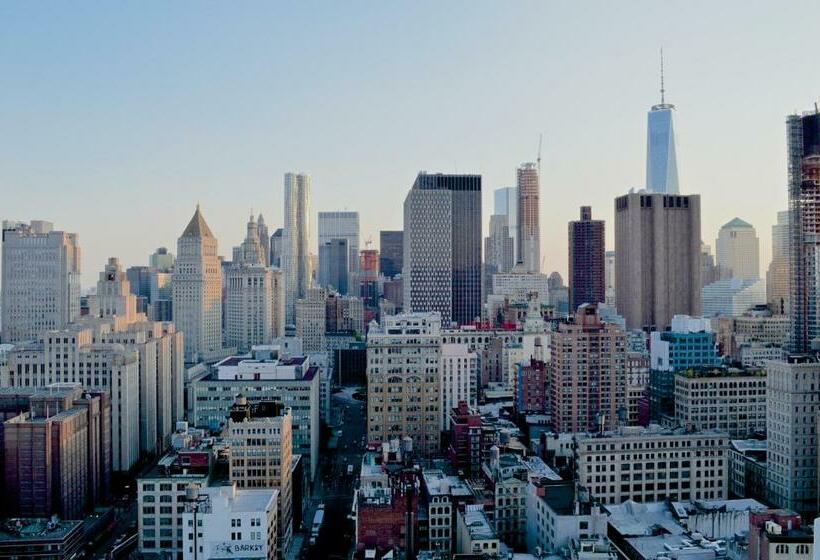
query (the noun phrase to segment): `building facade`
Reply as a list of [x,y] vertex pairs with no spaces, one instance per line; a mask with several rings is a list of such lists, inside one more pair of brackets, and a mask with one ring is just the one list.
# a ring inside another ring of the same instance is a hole
[[517,170],[517,225],[518,229],[517,238],[517,263],[522,264],[527,272],[540,273],[541,265],[540,236],[540,179],[537,164],[529,162],[521,164]]
[[403,264],[403,231],[386,231],[384,230],[380,232],[380,258],[379,267],[382,274],[387,278],[392,278],[397,275],[402,274]]
[[759,259],[759,240],[753,226],[739,218],[735,218],[729,222],[723,225],[720,230],[716,242],[716,253],[720,276],[723,279],[736,278],[744,280],[755,280],[760,278]]
[[305,174],[286,173],[284,179],[284,226],[282,232],[282,248],[280,260],[285,279],[286,301],[286,324],[294,324],[296,300],[304,298],[310,283],[311,268],[309,251],[311,228],[310,230],[311,177]]
[[593,220],[591,207],[583,206],[580,211],[580,220],[570,222],[568,227],[569,253],[569,284],[570,308],[575,309],[582,304],[586,303],[595,304],[605,302],[606,289],[605,268],[605,229],[603,220]]
[[767,270],[766,277],[767,299],[770,308],[775,315],[788,315],[789,311],[790,289],[789,281],[790,277],[789,220],[789,211],[778,211],[777,216],[777,223],[772,226],[772,259]]
[[33,221],[29,224],[3,221],[2,231],[2,275],[0,299],[2,342],[12,343],[36,340],[47,330],[61,329],[80,316],[80,249],[77,234],[53,230],[53,223],[42,221]]

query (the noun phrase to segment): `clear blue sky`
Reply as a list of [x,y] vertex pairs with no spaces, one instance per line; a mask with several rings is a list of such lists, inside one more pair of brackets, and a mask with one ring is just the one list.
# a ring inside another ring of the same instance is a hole
[[544,133],[541,220],[546,271],[566,271],[566,224],[584,203],[607,222],[610,247],[614,196],[644,184],[645,111],[658,100],[658,48],[665,46],[668,100],[676,104],[681,189],[702,195],[703,240],[713,246],[718,227],[737,215],[756,226],[763,246],[763,268],[769,263],[771,223],[786,203],[784,118],[787,113],[809,109],[820,96],[820,73],[816,54],[818,2],[376,2],[365,2],[11,2],[0,3],[0,217],[6,219],[49,219],[62,229],[78,232],[83,249],[83,284],[90,286],[109,255],[120,257],[126,265],[143,264],[156,246],[174,247],[198,200],[225,256],[242,239],[249,208],[263,212],[271,229],[282,223],[282,173],[291,170],[312,173],[314,210],[359,209],[365,238],[402,225],[402,201],[418,170],[476,172],[484,175],[485,231],[494,188],[513,184],[516,164],[535,158],[539,133]]

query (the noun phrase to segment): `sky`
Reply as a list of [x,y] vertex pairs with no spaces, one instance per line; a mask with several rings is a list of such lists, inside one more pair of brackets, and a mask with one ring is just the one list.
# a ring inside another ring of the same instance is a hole
[[353,209],[361,214],[362,247],[382,229],[402,229],[402,203],[418,171],[481,173],[485,235],[495,188],[514,185],[516,166],[537,157],[538,139],[542,133],[541,216],[543,272],[567,271],[567,222],[577,218],[580,205],[592,205],[594,217],[606,219],[608,247],[613,248],[614,197],[645,183],[646,111],[659,100],[659,48],[664,48],[667,101],[675,104],[681,193],[701,195],[703,241],[713,247],[719,226],[738,216],[756,226],[761,242],[761,269],[768,265],[775,212],[786,207],[785,115],[810,110],[820,98],[820,66],[814,53],[820,2],[546,2],[433,1],[229,2],[0,2],[0,219],[53,221],[56,228],[80,234],[84,286],[91,287],[109,255],[119,257],[125,266],[145,264],[156,246],[174,248],[198,201],[225,257],[243,238],[249,212],[263,213],[271,232],[283,222],[283,173],[298,170],[312,174],[313,211]]

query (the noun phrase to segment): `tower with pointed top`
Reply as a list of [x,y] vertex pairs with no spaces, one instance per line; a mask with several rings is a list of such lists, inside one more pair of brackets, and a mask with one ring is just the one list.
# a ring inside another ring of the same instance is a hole
[[258,236],[259,242],[262,248],[264,256],[264,263],[267,267],[271,265],[270,258],[270,235],[262,214],[260,213],[257,220]]
[[665,96],[663,65],[663,53],[661,49],[661,70],[660,74],[661,84],[660,90],[661,98],[661,103],[651,107],[647,117],[647,150],[646,173],[646,188],[651,192],[671,194],[678,194],[679,190],[676,154],[676,143],[673,116],[675,105],[666,103]]
[[240,263],[249,265],[254,264],[266,265],[265,252],[259,236],[259,228],[253,214],[251,214],[248,221],[246,237],[240,248]]
[[184,353],[186,362],[195,362],[222,349],[222,276],[217,241],[204,219],[197,204],[196,211],[177,242],[177,260],[175,266],[173,280],[173,316],[176,327],[184,333]]

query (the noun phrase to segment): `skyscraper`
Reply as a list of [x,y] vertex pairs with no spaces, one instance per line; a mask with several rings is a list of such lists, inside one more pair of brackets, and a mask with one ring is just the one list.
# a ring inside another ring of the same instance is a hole
[[679,194],[678,174],[676,156],[676,144],[673,117],[675,105],[665,103],[665,92],[663,78],[663,60],[661,56],[661,103],[653,106],[647,116],[647,150],[646,173],[646,188],[651,192],[658,193]]
[[772,226],[772,259],[769,265],[766,276],[767,300],[769,307],[773,313],[780,315],[787,315],[789,311],[790,288],[789,283],[790,274],[789,267],[790,263],[789,254],[789,211],[779,211],[777,215],[777,223]]
[[283,231],[283,228],[278,228],[270,237],[270,265],[276,267],[281,268],[282,264]]
[[349,281],[350,267],[349,263],[350,255],[348,247],[348,239],[342,238],[331,238],[319,244],[319,267],[318,282],[323,287],[333,288],[341,294],[348,294],[349,288]]
[[536,163],[524,163],[517,168],[517,224],[518,230],[517,241],[518,257],[517,262],[523,264],[527,272],[540,272],[540,250],[539,193],[540,189],[538,169]]
[[235,259],[235,264],[244,264],[251,265],[256,264],[261,265],[265,265],[267,259],[264,248],[259,237],[259,228],[252,213],[247,224],[246,236],[239,249],[238,259]]
[[222,278],[217,241],[204,219],[197,204],[195,212],[177,243],[177,258],[173,279],[173,311],[175,324],[184,334],[184,353],[186,362],[194,362],[209,354],[220,351],[222,347]]
[[80,250],[76,234],[53,230],[53,223],[33,220],[30,224],[3,221],[2,236],[2,295],[2,342],[13,343],[36,339],[46,330],[61,329],[80,315]]
[[820,276],[820,208],[820,111],[801,115],[790,115],[787,120],[789,201],[790,256],[791,296],[790,301],[792,325],[790,346],[793,352],[802,353],[812,349],[812,342],[820,336],[820,308],[818,304]]
[[404,310],[414,312],[438,311],[441,315],[443,325],[453,322],[466,324],[481,316],[481,177],[477,175],[452,175],[419,173],[404,203]]
[[284,179],[284,225],[282,239],[281,267],[285,276],[286,300],[286,322],[292,325],[295,319],[295,303],[297,299],[304,298],[310,285],[310,277],[311,273],[309,248],[310,234],[310,189],[311,183],[310,176],[304,174],[286,173]]
[[379,267],[381,272],[385,277],[390,278],[402,273],[403,261],[403,231],[383,231],[380,232],[380,258]]
[[625,318],[628,329],[663,330],[670,326],[672,317],[677,314],[696,316],[701,312],[701,266],[700,195],[666,195],[658,193],[635,192],[615,198],[615,250],[617,255],[616,278],[616,301],[618,312]]
[[516,258],[517,252],[518,220],[518,191],[517,187],[505,187],[494,190],[494,205],[493,214],[506,216],[510,235],[513,239],[513,265],[517,262]]
[[[358,260],[360,236],[359,212],[347,211],[318,212],[318,244],[319,248],[329,241],[336,239],[346,239],[349,256],[347,260],[349,274],[355,275],[358,269]],[[321,270],[321,252],[319,252],[319,267]]]
[[489,235],[485,240],[485,251],[484,256],[485,268],[488,275],[508,272],[513,268],[514,262],[514,242],[513,238],[510,234],[510,229],[508,225],[507,216],[495,214],[490,216]]
[[257,220],[258,228],[258,237],[263,253],[263,264],[270,267],[270,235],[267,226],[261,213],[260,213]]
[[752,225],[739,218],[735,218],[724,225],[720,229],[716,243],[717,263],[721,279],[737,278],[743,280],[754,280],[760,278],[759,267],[759,240]]
[[603,220],[593,220],[590,206],[582,206],[580,212],[580,220],[569,222],[569,283],[571,311],[575,311],[583,303],[597,304],[605,301],[605,229]]

